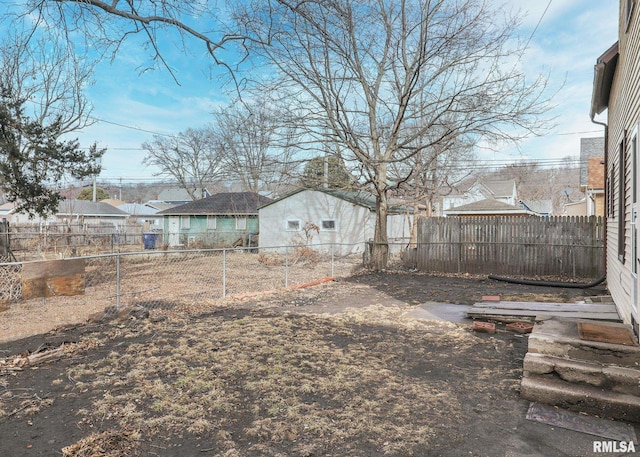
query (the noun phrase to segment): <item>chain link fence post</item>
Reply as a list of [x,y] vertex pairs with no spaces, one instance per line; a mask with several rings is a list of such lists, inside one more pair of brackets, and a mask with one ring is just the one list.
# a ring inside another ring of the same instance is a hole
[[226,299],[226,249],[223,249],[222,274],[222,297]]
[[332,244],[331,247],[331,275],[329,276],[333,277],[335,276],[334,271],[334,258],[335,244]]
[[121,267],[120,261],[121,261],[120,257],[120,253],[116,254],[116,309],[120,310],[121,290],[121,270],[120,265]]

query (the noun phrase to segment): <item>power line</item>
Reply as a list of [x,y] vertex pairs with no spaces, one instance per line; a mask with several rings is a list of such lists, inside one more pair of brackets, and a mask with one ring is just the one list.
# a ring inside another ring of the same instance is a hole
[[[586,131],[562,132],[551,133],[547,135],[536,136],[527,138],[545,138],[553,136],[563,136],[578,135],[594,133],[602,133],[602,130],[590,130]],[[110,151],[146,151],[146,149],[139,147],[135,147],[121,146],[119,147],[106,147]],[[174,136],[172,135],[155,133],[155,132],[139,129],[140,131],[152,133],[159,135],[170,136]],[[119,124],[107,121],[103,121],[115,125],[119,125]],[[88,149],[88,146],[81,146],[81,149]]]
[[[100,123],[100,122],[116,126],[123,128],[141,132],[145,133],[149,133],[154,135],[168,137],[173,137],[176,135],[170,134],[162,133],[129,125],[107,120],[90,115],[87,115],[86,118],[93,121]],[[45,109],[45,104],[35,100],[27,99],[26,101],[38,106]],[[46,107],[48,109],[52,109],[58,111],[63,111],[63,109],[54,105],[50,105]]]
[[167,134],[141,128],[115,122],[106,120],[92,116],[88,116],[88,118],[96,121],[124,128],[145,133],[149,133],[158,136],[171,137],[176,136],[172,134]]
[[536,32],[547,12],[552,3],[552,0],[549,0],[547,5],[533,30],[528,39],[525,45],[519,55],[514,65],[514,70],[522,58],[524,53],[528,47]]
[[552,3],[552,0],[549,0],[548,4],[547,5],[532,32],[524,48],[525,49],[527,48],[532,39],[541,23],[547,12]]

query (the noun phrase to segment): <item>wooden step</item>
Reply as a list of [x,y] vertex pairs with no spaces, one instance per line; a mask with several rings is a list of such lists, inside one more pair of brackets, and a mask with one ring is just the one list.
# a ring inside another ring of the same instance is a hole
[[604,312],[608,313],[617,311],[614,304],[597,304],[575,303],[541,302],[522,302],[502,301],[500,302],[481,302],[473,304],[474,308],[489,308],[519,310],[532,311],[533,313],[542,314],[543,311],[586,312],[593,312],[595,313]]
[[[580,338],[578,327],[579,320],[574,320],[558,318],[553,318],[536,323],[528,341],[529,352],[543,354],[560,358],[617,366],[636,369],[640,369],[640,345],[627,345],[585,340]],[[631,327],[625,324],[608,323],[622,331],[629,332]]]
[[528,352],[525,357],[523,366],[525,377],[534,375],[549,378],[557,378],[567,382],[588,385],[605,389],[618,393],[640,396],[640,369],[607,365],[595,362],[580,361],[561,358],[538,353]]
[[617,322],[621,322],[614,303],[588,304],[583,302],[577,303],[542,302],[523,302],[501,301],[499,302],[483,302],[475,303],[468,313],[471,318],[484,319],[488,319],[500,321],[512,321],[516,319],[527,319],[532,320],[540,316],[555,316],[564,318],[591,319]]
[[575,411],[589,413],[597,416],[626,421],[640,423],[640,397],[638,396],[615,392],[589,385],[569,383],[560,379],[548,378],[536,375],[530,375],[523,378],[521,384],[521,396],[528,400],[557,406]]

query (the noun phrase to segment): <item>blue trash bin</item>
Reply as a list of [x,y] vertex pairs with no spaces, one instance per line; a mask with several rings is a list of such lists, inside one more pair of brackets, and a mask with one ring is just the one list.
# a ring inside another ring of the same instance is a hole
[[145,232],[147,233],[143,233],[143,237],[144,249],[155,249],[157,237],[157,233]]

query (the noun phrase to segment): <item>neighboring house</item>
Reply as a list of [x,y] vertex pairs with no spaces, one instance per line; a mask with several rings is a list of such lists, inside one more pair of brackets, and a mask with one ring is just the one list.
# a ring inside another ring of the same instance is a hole
[[145,203],[145,205],[157,210],[160,211],[166,210],[174,207],[177,206],[176,204],[168,203],[158,200],[149,200],[149,201]]
[[[260,248],[279,247],[279,252],[284,252],[288,246],[309,242],[309,244],[337,243],[343,246],[319,246],[313,249],[328,252],[333,249],[333,253],[340,254],[363,252],[366,241],[373,240],[376,214],[376,201],[374,196],[366,192],[352,192],[315,188],[297,190],[260,207],[259,211],[260,235]],[[388,213],[387,232],[391,252],[397,251],[404,246],[410,235],[412,216],[412,209],[405,206],[391,206]],[[304,228],[313,223],[319,230],[308,231],[311,236],[308,240]]]
[[114,199],[111,198],[107,199],[100,200],[101,202],[109,204],[115,207],[119,207],[119,206],[124,204],[127,202],[118,199]]
[[124,226],[127,217],[127,213],[106,203],[100,202],[94,202],[83,200],[75,200],[71,199],[61,201],[58,206],[56,213],[46,218],[35,217],[30,219],[26,213],[13,213],[12,223],[56,223],[79,224],[88,226],[93,225],[104,225],[116,227],[120,227]]
[[[171,188],[161,191],[158,195],[157,200],[163,202],[169,203],[175,205],[179,205],[194,201],[187,190],[182,188]],[[195,189],[193,193],[197,196],[202,196],[202,198],[206,198],[212,196],[205,187],[201,189]]]
[[488,181],[484,182],[476,180],[462,185],[460,188],[455,189],[451,194],[447,195],[442,198],[442,215],[446,215],[448,210],[484,200],[494,200],[514,206],[518,203],[516,184],[514,180],[492,181]]
[[604,216],[605,197],[604,182],[604,137],[596,138],[582,138],[580,149],[580,191],[586,194],[586,216]]
[[638,216],[640,209],[640,152],[638,135],[640,118],[640,5],[634,0],[620,0],[619,29],[619,41],[598,57],[594,70],[594,81],[590,114],[592,119],[608,108],[605,135],[607,142],[605,149],[605,163],[607,178],[607,227],[606,262],[608,287],[620,315],[624,322],[632,325],[637,335],[640,330],[639,324],[638,298],[640,294],[640,285],[638,271],[640,264],[640,250],[638,246],[640,239]]
[[548,217],[552,215],[553,211],[553,204],[552,200],[526,200],[528,201],[519,200],[518,205],[534,214],[543,217]]
[[197,244],[208,247],[230,246],[239,240],[245,240],[248,235],[257,234],[259,230],[258,219],[258,207],[268,203],[272,200],[253,192],[232,192],[230,193],[221,193],[158,212],[157,215],[163,217],[163,227],[166,241],[170,247],[185,246]]
[[159,210],[145,204],[135,203],[126,203],[118,206],[118,208],[128,214],[127,223],[138,225],[143,225],[143,231],[156,230],[162,230],[163,226],[163,217],[156,214],[160,211]]
[[564,208],[563,215],[566,216],[587,216],[587,202],[585,198],[581,200],[576,202],[572,202],[564,204]]
[[500,201],[495,199],[489,198],[448,209],[443,212],[443,216],[471,216],[475,217],[486,216],[515,216],[536,215],[533,211],[527,209],[521,205],[514,205]]

